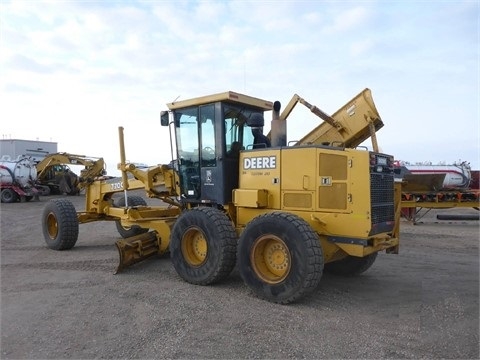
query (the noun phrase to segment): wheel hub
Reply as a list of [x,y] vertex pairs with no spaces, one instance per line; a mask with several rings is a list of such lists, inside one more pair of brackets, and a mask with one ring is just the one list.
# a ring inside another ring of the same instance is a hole
[[187,263],[193,266],[200,266],[206,261],[208,249],[208,245],[205,237],[202,231],[198,228],[191,228],[185,232],[182,241],[181,247],[183,256]]
[[254,270],[258,277],[264,281],[271,284],[279,283],[285,279],[290,272],[291,264],[291,254],[286,244],[279,237],[271,235],[266,235],[257,239],[254,244],[251,254],[251,261]]
[[55,239],[57,237],[58,233],[58,223],[56,218],[54,214],[53,213],[49,213],[46,220],[46,227],[49,235],[51,239]]

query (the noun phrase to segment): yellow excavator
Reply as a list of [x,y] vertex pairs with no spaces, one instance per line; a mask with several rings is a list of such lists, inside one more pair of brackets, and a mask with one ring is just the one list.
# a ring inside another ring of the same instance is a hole
[[[54,250],[72,249],[78,239],[79,225],[95,221],[115,221],[122,239],[116,243],[120,258],[117,272],[148,257],[169,252],[174,267],[181,278],[191,284],[208,285],[224,280],[236,265],[243,280],[257,297],[286,305],[316,290],[324,271],[348,276],[361,274],[373,265],[378,252],[398,253],[399,245],[398,222],[400,215],[400,192],[394,185],[393,156],[357,146],[384,125],[366,88],[331,117],[295,95],[281,114],[281,104],[229,91],[166,104],[170,110],[160,112],[160,123],[170,131],[171,141],[170,150],[174,159],[170,164],[141,169],[126,161],[123,127],[119,127],[120,161],[121,178],[95,180],[85,185],[85,210],[78,212],[68,199],[53,199],[45,206],[42,216],[42,229],[47,246]],[[286,118],[299,101],[325,121],[301,140],[291,145],[286,141]],[[144,189],[147,197],[163,200],[159,206],[149,206],[143,197],[130,194],[134,189]],[[264,117],[266,112],[272,113],[271,134],[263,135]],[[113,195],[122,192],[123,196],[115,202]]]
[[[81,190],[96,177],[106,175],[105,164],[103,158],[88,157],[83,155],[70,154],[63,152],[45,155],[45,158],[36,164],[37,174],[37,182],[36,187],[41,190],[41,195],[57,194],[78,195]],[[73,165],[82,165],[84,168],[80,170],[80,176],[71,170],[68,164]]]

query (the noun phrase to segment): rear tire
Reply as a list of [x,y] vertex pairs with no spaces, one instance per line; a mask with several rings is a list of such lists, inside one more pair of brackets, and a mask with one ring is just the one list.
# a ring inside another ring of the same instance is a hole
[[49,248],[55,250],[67,250],[73,248],[78,238],[79,228],[79,223],[75,207],[68,199],[51,199],[46,205],[43,211],[42,220],[42,228],[45,241]]
[[172,262],[178,274],[187,282],[198,285],[208,285],[221,281],[229,275],[235,266],[237,238],[235,230],[230,220],[224,213],[217,209],[206,207],[201,207],[185,211],[176,221],[171,234],[170,251]]
[[[130,227],[121,225],[121,220],[116,220],[115,222],[117,230],[123,238],[127,238],[142,234],[148,232],[149,229],[143,228],[137,225],[134,225]],[[128,206],[132,207],[135,206],[146,206],[147,204],[143,198],[139,196],[128,196]],[[118,199],[115,205],[117,207],[125,207],[125,196]]]
[[8,188],[1,190],[1,202],[4,203],[13,203],[17,201],[18,200],[18,196],[15,192],[15,191],[9,188]]
[[310,293],[317,288],[322,275],[323,265],[323,254],[319,237],[308,223],[296,215],[280,212],[275,212],[257,216],[248,224],[240,237],[237,254],[238,267],[241,276],[244,281],[257,296],[268,301],[285,304],[293,302]]
[[340,260],[325,264],[324,271],[335,275],[350,276],[355,276],[360,274],[366,271],[372,266],[376,259],[378,253],[373,253],[367,256],[363,257],[346,256],[348,257]]

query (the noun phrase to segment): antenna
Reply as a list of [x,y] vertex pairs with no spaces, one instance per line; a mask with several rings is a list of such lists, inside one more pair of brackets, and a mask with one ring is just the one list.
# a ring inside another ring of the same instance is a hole
[[244,65],[243,68],[244,72],[243,70],[244,80],[243,78],[244,82],[244,92],[246,92],[246,59],[244,54],[243,65]]

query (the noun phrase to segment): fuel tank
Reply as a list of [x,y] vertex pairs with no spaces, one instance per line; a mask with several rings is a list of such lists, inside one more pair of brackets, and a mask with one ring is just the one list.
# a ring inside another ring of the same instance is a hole
[[9,157],[4,155],[0,160],[0,184],[5,185],[16,185],[22,187],[27,187],[31,185],[37,178],[37,172],[35,164],[29,157],[25,157],[21,156],[14,160]]
[[[422,163],[412,164],[402,161],[396,161],[394,167],[395,177],[403,179],[408,178],[409,182],[414,183],[416,178],[423,183],[437,184],[431,190],[456,189],[465,189],[470,188],[472,180],[472,172],[469,163],[465,161],[449,165],[445,164],[440,164],[434,165],[430,163]],[[441,178],[443,176],[443,182],[433,181],[435,179]],[[432,178],[432,181],[426,181],[426,178]]]

